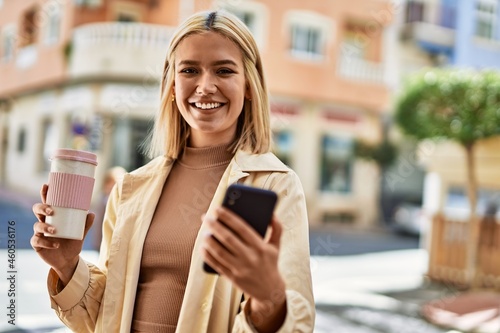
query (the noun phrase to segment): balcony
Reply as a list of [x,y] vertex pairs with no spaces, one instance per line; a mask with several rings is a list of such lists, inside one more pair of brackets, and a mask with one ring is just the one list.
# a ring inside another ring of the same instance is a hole
[[450,28],[427,22],[414,22],[407,25],[404,32],[404,37],[408,38],[412,38],[423,48],[429,52],[436,53],[447,52],[453,49],[455,42],[455,29]]
[[382,85],[386,84],[385,72],[385,66],[381,63],[369,61],[362,59],[351,57],[341,56],[338,65],[337,73],[341,77],[351,80],[366,83],[382,84]]
[[111,23],[96,23],[83,25],[74,29],[69,60],[69,73],[71,77],[94,76],[111,76],[137,78],[143,78],[149,75],[156,78],[160,77],[167,48],[174,28],[165,26],[140,23],[127,23],[113,22]]

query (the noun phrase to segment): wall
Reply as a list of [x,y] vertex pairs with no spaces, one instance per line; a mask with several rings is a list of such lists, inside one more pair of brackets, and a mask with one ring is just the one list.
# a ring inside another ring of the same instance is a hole
[[[474,37],[475,21],[475,7],[476,1],[466,0],[458,0],[459,2],[457,13],[457,23],[455,51],[455,59],[452,65],[457,66],[481,68],[487,67],[500,68],[500,40],[492,41]],[[500,5],[497,12],[497,26],[500,21]]]
[[[5,63],[0,62],[0,96],[8,96],[16,93],[22,90],[28,90],[37,87],[49,84],[56,84],[65,80],[65,68],[64,47],[66,42],[70,36],[70,27],[72,20],[72,2],[63,0],[52,0],[48,1],[38,0],[31,0],[27,1],[6,1],[3,6],[0,15],[1,29],[8,25],[12,24],[16,25],[16,37],[18,44],[23,37],[20,31],[21,16],[18,14],[37,5],[40,9],[39,18],[35,23],[38,30],[38,40],[34,45],[34,53],[36,59],[32,65],[26,68],[21,68],[15,63],[19,60],[15,59]],[[59,3],[62,7],[62,23],[59,39],[55,44],[47,45],[41,40],[42,34],[48,23],[46,19],[47,13],[53,5],[58,5]],[[16,52],[22,52],[22,50],[17,49]]]

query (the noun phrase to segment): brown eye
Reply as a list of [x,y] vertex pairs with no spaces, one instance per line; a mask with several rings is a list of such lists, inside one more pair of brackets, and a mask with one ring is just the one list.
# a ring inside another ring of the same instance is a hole
[[225,75],[235,73],[233,70],[226,68],[222,68],[217,71],[217,74],[220,74]]
[[196,69],[192,68],[187,68],[180,70],[180,73],[190,74],[194,74],[197,73]]

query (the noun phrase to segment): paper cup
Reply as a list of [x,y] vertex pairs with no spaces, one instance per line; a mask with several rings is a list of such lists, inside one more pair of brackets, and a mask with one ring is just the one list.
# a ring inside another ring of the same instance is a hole
[[95,179],[94,178],[95,169],[97,165],[97,159],[95,154],[89,152],[70,149],[57,149],[51,159],[51,166],[49,176],[47,199],[47,204],[53,208],[53,215],[47,216],[45,222],[54,226],[57,231],[53,234],[45,234],[45,236],[72,239],[83,240],[86,218],[90,206]]

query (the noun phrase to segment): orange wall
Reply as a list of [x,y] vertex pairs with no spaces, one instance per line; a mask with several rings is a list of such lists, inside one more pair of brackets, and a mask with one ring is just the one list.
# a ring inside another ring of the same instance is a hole
[[107,20],[107,14],[108,2],[104,2],[103,6],[96,9],[91,9],[84,7],[75,7],[74,12],[75,13],[74,18],[73,26],[79,26],[87,23],[96,22],[101,22]]
[[[139,7],[142,13],[142,22],[169,25],[176,25],[179,11],[177,0],[164,0],[158,1],[158,7],[149,8],[148,1],[104,0],[103,6],[96,9],[74,6],[73,1],[63,0],[31,0],[13,1],[5,1],[0,11],[0,32],[4,25],[15,23],[18,34],[21,29],[22,13],[36,5],[42,8],[41,13],[43,14],[43,4],[52,1],[63,5],[62,23],[60,40],[55,44],[45,45],[41,40],[40,32],[36,43],[38,56],[35,64],[27,69],[20,69],[15,65],[16,57],[7,63],[0,63],[0,98],[7,97],[20,92],[62,82],[67,79],[66,70],[66,62],[64,56],[64,47],[71,37],[73,27],[88,23],[109,21],[114,20],[114,8],[121,5],[125,6],[130,5]],[[43,21],[38,26],[43,29]]]
[[[54,83],[59,82],[65,79],[65,62],[63,52],[65,43],[70,37],[70,27],[72,20],[72,2],[68,1],[60,0],[57,2],[64,4],[63,8],[61,34],[59,41],[55,44],[47,45],[43,43],[41,33],[39,32],[36,43],[37,51],[37,59],[34,65],[26,69],[19,69],[15,64],[15,58],[6,63],[0,63],[0,97],[7,97],[17,92],[21,89],[26,90],[49,83]],[[21,30],[22,13],[36,5],[41,9],[39,13],[41,18],[46,17],[44,10],[42,6],[46,1],[42,0],[24,0],[22,1],[4,1],[0,14],[1,29],[6,25],[12,23],[16,23],[17,39],[22,38],[19,34]],[[47,20],[40,19],[36,25],[40,32],[47,23]],[[15,52],[20,51],[16,49]]]
[[[381,26],[389,23],[392,12],[389,2],[366,0],[335,1],[315,0],[289,0],[283,1],[263,0],[259,2],[267,6],[269,15],[267,25],[266,46],[262,54],[270,91],[275,94],[315,100],[319,102],[345,103],[363,108],[382,110],[387,107],[389,96],[387,88],[382,85],[345,80],[337,75],[336,65],[342,39],[347,22],[364,22],[367,33],[359,37],[366,43],[367,57],[374,61],[380,60],[382,43]],[[134,3],[140,5],[144,22],[176,26],[179,14],[179,0],[161,0],[156,7],[150,8],[145,1],[107,0],[101,9],[88,9],[74,8],[73,1],[53,0],[65,4],[65,11],[63,18],[62,36],[58,44],[50,46],[38,45],[38,60],[34,67],[22,71],[16,68],[12,62],[0,65],[0,95],[8,95],[14,93],[17,89],[38,86],[48,82],[64,80],[65,63],[62,50],[71,33],[72,27],[88,22],[112,20],[111,7],[120,4]],[[284,21],[285,14],[290,8],[297,10],[310,10],[332,18],[333,24],[333,32],[327,47],[325,59],[317,62],[297,59],[290,55],[288,48],[289,44],[289,33]],[[21,19],[20,13],[35,4],[42,4],[45,0],[25,0],[21,1],[5,1],[0,14],[0,22],[13,22]],[[205,0],[181,0],[193,2],[195,10],[207,9],[214,2]]]
[[[368,108],[381,110],[387,106],[389,94],[386,88],[380,85],[363,83],[344,80],[336,76],[336,66],[343,30],[347,19],[365,20],[369,35],[359,37],[367,42],[371,49],[373,60],[378,60],[381,55],[373,55],[381,52],[381,34],[370,32],[376,27],[390,23],[392,9],[388,3],[365,0],[335,1],[313,0],[306,1],[298,0],[276,1],[264,1],[268,6],[270,12],[268,46],[263,56],[270,90],[287,95],[294,95],[326,101],[342,102]],[[284,26],[283,15],[290,8],[305,10],[310,10],[332,18],[334,25],[334,34],[328,47],[326,58],[322,61],[317,63],[295,59],[288,52],[289,37]]]
[[114,14],[114,9],[121,6],[129,6],[138,7],[141,14],[141,22],[166,25],[178,25],[178,20],[179,6],[177,0],[165,0],[157,1],[157,5],[151,8],[148,4],[149,1],[112,0],[104,1],[102,6],[97,9],[79,8],[75,8],[75,21],[74,26],[92,22],[98,22],[111,21],[115,20]]
[[165,25],[174,26],[178,25],[179,13],[179,5],[178,1],[174,0],[159,0],[157,7],[150,10],[147,16],[147,22],[155,24],[161,24]]

